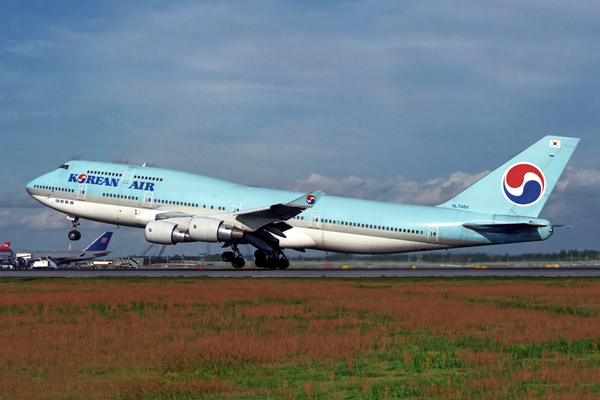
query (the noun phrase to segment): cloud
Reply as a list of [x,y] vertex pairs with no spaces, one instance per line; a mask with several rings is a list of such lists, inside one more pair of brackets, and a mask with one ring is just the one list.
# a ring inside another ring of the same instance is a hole
[[53,47],[53,45],[51,42],[40,40],[35,40],[15,41],[13,40],[4,45],[3,49],[6,54],[14,56],[35,58],[43,56],[45,52]]
[[11,208],[6,210],[0,211],[0,229],[37,230],[60,229],[69,229],[69,224],[64,215],[51,210],[34,211],[34,212],[28,209]]
[[436,205],[445,202],[489,173],[489,170],[476,174],[470,174],[458,171],[445,178],[434,179],[423,183],[405,180],[401,177],[380,181],[373,179],[365,179],[355,176],[351,176],[337,180],[314,173],[305,179],[297,180],[292,187],[293,190],[308,192],[316,190],[321,190],[331,195],[359,198],[397,203],[424,205]]
[[[53,210],[45,209],[38,210],[34,209],[13,207],[10,208],[0,207],[0,229],[7,230],[26,230],[39,231],[61,229],[67,231],[71,229],[71,222],[67,220],[66,215]],[[86,221],[81,225],[85,224],[85,229],[95,229],[101,227],[107,227],[108,225],[90,221]]]
[[[546,134],[583,137],[572,166],[600,170],[598,123],[598,72],[600,63],[596,31],[600,3],[587,0],[516,2],[431,1],[276,2],[261,0],[235,2],[174,0],[169,2],[69,4],[69,12],[63,12],[62,3],[48,7],[9,7],[0,19],[0,129],[7,138],[3,157],[15,182],[1,186],[9,192],[69,159],[116,160],[183,170],[259,186],[289,188],[291,183],[310,191],[319,183],[330,193],[397,202],[433,204],[447,200],[483,169],[493,168]],[[593,189],[580,173],[549,199],[548,208],[575,210],[575,204],[593,205]],[[1,195],[0,205],[16,207],[23,197]],[[567,201],[573,192],[583,196],[575,200]],[[400,172],[411,179],[397,178]]]
[[0,208],[14,207],[25,208],[39,208],[44,207],[36,201],[31,198],[25,190],[20,190],[15,192],[4,194],[0,194]]
[[600,192],[600,171],[589,169],[584,169],[567,166],[564,171],[562,176],[556,186],[556,190],[563,192],[573,189],[586,188],[592,189],[593,191]]
[[549,199],[547,205],[544,210],[543,214],[555,220],[559,220],[570,225],[576,224],[581,227],[586,226],[591,232],[598,229],[594,227],[600,218],[600,171],[589,169],[583,169],[572,167],[567,167]]
[[[422,182],[407,180],[401,177],[382,180],[372,179],[365,179],[355,176],[350,176],[339,179],[332,178],[318,174],[313,174],[306,178],[295,181],[289,189],[304,192],[309,192],[315,190],[320,190],[332,195],[406,204],[427,205],[431,206],[440,204],[450,199],[489,173],[488,171],[472,174],[456,171],[448,176]],[[596,221],[600,219],[600,171],[589,169],[580,169],[573,167],[567,167],[549,198],[541,216],[562,223],[577,224],[588,227],[590,221]]]

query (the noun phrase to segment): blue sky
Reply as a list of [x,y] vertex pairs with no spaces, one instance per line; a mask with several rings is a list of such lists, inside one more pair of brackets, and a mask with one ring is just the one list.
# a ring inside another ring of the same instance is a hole
[[[423,204],[439,204],[545,135],[575,136],[583,140],[542,216],[574,228],[560,231],[547,242],[490,249],[498,252],[559,251],[563,249],[598,249],[600,205],[600,160],[597,156],[600,124],[600,3],[591,1],[453,1],[332,1],[328,2],[222,1],[83,2],[6,0],[0,14],[0,129],[3,139],[3,164],[0,176],[0,233],[17,248],[64,249],[69,222],[61,215],[37,205],[24,191],[25,183],[72,158],[140,163],[204,174],[241,183],[293,190],[323,190],[332,194],[387,201]],[[115,250],[140,253],[146,246],[142,230],[122,229],[115,234]],[[84,222],[82,246],[110,226]],[[204,245],[177,246],[169,251],[189,254],[204,250]]]

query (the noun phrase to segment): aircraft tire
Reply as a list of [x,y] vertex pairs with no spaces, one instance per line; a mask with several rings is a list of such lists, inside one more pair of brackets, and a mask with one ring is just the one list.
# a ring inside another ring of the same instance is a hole
[[233,262],[235,259],[234,253],[230,251],[225,251],[227,252],[222,253],[222,260],[226,262]]
[[237,269],[240,269],[244,267],[245,265],[245,261],[243,258],[239,257],[234,259],[233,261],[231,261],[233,267]]
[[273,270],[277,269],[278,265],[278,260],[276,259],[268,259],[266,265],[267,268],[271,270]]
[[73,230],[69,232],[68,236],[71,241],[76,241],[80,239],[81,237],[81,233],[78,231]]
[[284,270],[282,269],[287,269],[289,266],[289,260],[285,259],[280,259],[279,261],[278,259],[277,266],[278,268]]

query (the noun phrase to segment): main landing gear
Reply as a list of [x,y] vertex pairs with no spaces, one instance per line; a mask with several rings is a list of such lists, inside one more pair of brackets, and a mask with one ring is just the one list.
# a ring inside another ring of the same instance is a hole
[[256,250],[254,254],[255,256],[255,263],[256,267],[261,268],[265,268],[273,270],[276,269],[287,269],[290,263],[283,253],[279,252],[270,254],[266,254],[266,253],[260,250]]
[[68,234],[69,239],[72,241],[76,241],[80,239],[81,237],[81,233],[75,229],[80,225],[79,221],[79,217],[75,217],[72,220],[70,216],[69,218],[72,222],[72,226],[71,230]]
[[232,251],[227,251],[222,254],[222,260],[226,262],[230,262],[234,268],[239,269],[243,268],[245,264],[245,261],[240,252],[236,244],[232,245]]
[[[256,250],[254,254],[255,256],[255,265],[259,268],[264,268],[273,270],[278,269],[287,269],[290,265],[289,261],[281,251],[274,251],[268,254],[261,250]],[[222,260],[231,263],[234,268],[239,269],[245,267],[245,262],[236,244],[232,244],[232,251],[227,251],[222,254]]]

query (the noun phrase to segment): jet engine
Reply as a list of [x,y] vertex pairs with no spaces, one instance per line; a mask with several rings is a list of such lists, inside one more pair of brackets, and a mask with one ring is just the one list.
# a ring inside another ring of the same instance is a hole
[[175,221],[171,220],[165,220],[151,221],[146,225],[145,234],[146,240],[151,243],[172,245],[181,242],[191,242],[198,241],[205,242],[240,241],[244,239],[245,232],[220,220],[211,218],[201,217],[195,217],[185,221],[190,223],[187,226],[179,224]]
[[212,242],[231,241],[241,241],[244,237],[244,231],[217,219],[202,217],[195,217],[190,220],[188,229],[189,235],[192,241]]
[[159,244],[170,245],[180,242],[188,242],[192,241],[189,237],[187,229],[179,227],[176,223],[168,221],[151,221],[146,225],[145,232],[145,237],[148,242]]

